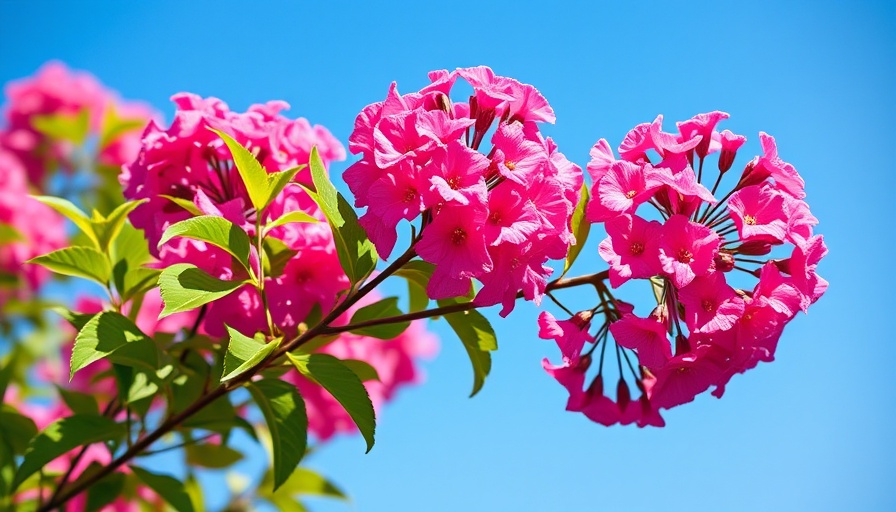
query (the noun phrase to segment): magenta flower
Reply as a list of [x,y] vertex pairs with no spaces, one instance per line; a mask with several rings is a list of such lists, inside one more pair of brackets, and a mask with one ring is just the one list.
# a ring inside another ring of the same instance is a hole
[[[717,110],[678,124],[679,134],[662,132],[662,116],[629,130],[619,148],[620,160],[615,158],[607,141],[600,139],[592,149],[588,170],[594,184],[585,217],[592,222],[604,222],[607,235],[597,250],[610,267],[606,275],[614,289],[632,279],[649,279],[658,305],[649,319],[636,316],[631,306],[611,298],[610,289],[598,287],[600,299],[592,311],[605,318],[595,334],[596,344],[614,343],[620,375],[614,400],[603,393],[603,356],[591,383],[586,386],[583,414],[601,424],[663,425],[657,411],[689,402],[698,394],[715,386],[714,395],[721,396],[731,377],[773,359],[783,329],[799,310],[805,311],[826,291],[828,283],[816,274],[817,265],[827,252],[822,237],[813,233],[818,222],[804,200],[803,181],[792,165],[780,160],[774,139],[760,132],[762,155],[747,163],[737,183],[717,203],[716,194],[747,138],[725,130],[719,134],[715,126],[729,116]],[[573,373],[571,364],[552,370],[555,376],[563,375],[572,400],[581,405],[580,385],[586,385],[585,375]],[[705,159],[718,152],[718,172],[710,191],[703,182]],[[643,394],[636,400],[631,397],[632,382]],[[629,362],[628,350],[636,353],[638,366]],[[643,208],[656,210],[651,214],[641,214]],[[739,271],[747,280],[731,277]]]
[[717,233],[700,224],[689,221],[684,215],[672,215],[663,226],[659,258],[663,271],[671,277],[675,286],[680,288],[686,286],[696,277],[707,275],[711,270],[714,257],[719,248],[720,240]]
[[599,254],[610,266],[610,283],[615,288],[632,278],[648,278],[661,273],[662,269],[659,259],[659,244],[663,226],[658,221],[647,221],[636,215],[623,215],[605,223],[606,229],[609,236],[599,244]]
[[[551,269],[543,264],[549,259],[562,259],[574,239],[569,227],[582,182],[581,169],[567,160],[550,139],[542,136],[536,123],[554,121],[554,114],[544,97],[533,86],[493,74],[491,69],[483,66],[430,73],[431,84],[418,92],[400,95],[393,84],[384,101],[365,107],[357,117],[349,148],[362,157],[346,171],[344,178],[355,197],[355,205],[368,208],[359,220],[382,258],[389,258],[396,242],[399,221],[421,219],[414,251],[424,260],[437,265],[427,288],[431,298],[445,298],[466,294],[474,277],[484,284],[475,301],[479,305],[504,304],[503,314],[510,313],[517,292],[534,301],[540,300]],[[465,80],[474,88],[468,102],[452,101],[449,95],[457,77]],[[492,147],[479,149],[490,142]]]

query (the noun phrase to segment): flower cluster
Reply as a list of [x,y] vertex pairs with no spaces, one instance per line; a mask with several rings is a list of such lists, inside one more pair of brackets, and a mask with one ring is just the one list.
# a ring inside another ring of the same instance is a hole
[[61,62],[50,62],[42,67],[34,76],[8,83],[5,90],[8,101],[4,114],[6,125],[0,133],[0,146],[16,155],[26,168],[29,181],[41,189],[47,175],[56,169],[73,170],[79,165],[73,152],[74,146],[93,134],[100,138],[96,159],[99,164],[116,169],[131,160],[136,153],[140,139],[140,130],[155,114],[151,108],[141,103],[121,101],[114,92],[106,88],[94,77],[87,73],[71,71]]
[[30,192],[25,167],[13,153],[0,149],[0,310],[9,298],[16,297],[21,299],[34,290],[49,277],[48,271],[42,267],[24,264],[30,259],[63,247],[67,240],[63,219],[48,207],[28,196]]
[[[323,126],[312,126],[305,118],[289,119],[279,113],[289,106],[283,101],[251,106],[245,113],[232,112],[221,100],[180,93],[173,98],[178,108],[171,126],[165,129],[152,122],[145,132],[140,152],[133,164],[125,166],[120,177],[127,199],[148,199],[131,213],[132,224],[145,231],[152,252],[162,267],[184,262],[193,264],[219,279],[234,279],[244,272],[227,252],[201,241],[177,237],[157,248],[165,228],[194,215],[169,198],[185,200],[205,215],[222,216],[254,236],[257,216],[225,142],[208,128],[224,131],[252,152],[269,173],[307,164],[311,150],[315,145],[325,164],[345,158],[344,148]],[[350,285],[337,256],[332,233],[322,212],[298,183],[289,183],[265,210],[263,224],[298,209],[322,221],[317,223],[289,223],[271,229],[266,238],[278,241],[282,253],[288,256],[280,271],[266,275],[264,286],[268,310],[279,333],[292,338],[314,308],[328,313]],[[323,351],[364,360],[378,370],[380,380],[365,383],[373,398],[390,399],[397,387],[416,382],[415,360],[433,352],[436,341],[417,324],[394,340],[384,341],[345,332]],[[226,337],[225,324],[248,335],[269,331],[263,300],[255,286],[247,285],[208,305],[202,321],[202,330],[213,337]],[[284,377],[298,383],[309,406],[309,428],[322,440],[353,425],[343,409],[317,386],[295,374]],[[298,182],[311,183],[307,167],[296,176]]]
[[[677,124],[678,134],[662,131],[662,117],[631,129],[618,149],[620,158],[616,159],[606,140],[601,139],[591,151],[592,160],[587,168],[593,182],[592,200],[587,209],[587,220],[605,223],[608,237],[600,243],[599,254],[610,266],[607,277],[614,288],[632,279],[650,279],[657,292],[657,306],[648,317],[637,316],[630,305],[610,300],[565,322],[543,313],[541,336],[559,342],[564,362],[554,367],[545,361],[545,369],[571,391],[568,409],[582,412],[597,423],[663,424],[656,411],[685,403],[714,385],[713,395],[721,396],[730,377],[754,367],[759,361],[772,361],[781,331],[799,310],[805,312],[825,291],[828,283],[816,274],[816,266],[827,252],[822,236],[813,234],[814,219],[805,200],[804,182],[792,165],[779,158],[775,138],[760,132],[761,154],[747,164],[733,188],[719,201],[714,196],[746,138],[726,130],[718,132],[715,126],[729,115],[714,111]],[[603,394],[603,354],[610,336],[615,340],[617,357],[624,357],[641,393],[640,406],[633,406],[627,383],[621,374],[615,402]],[[701,184],[705,159],[718,152],[718,176],[711,191]],[[585,388],[585,374],[592,362],[591,352],[603,342],[596,378]],[[588,335],[593,313],[600,311],[607,319],[595,337]],[[637,354],[638,370],[630,363],[625,348]],[[653,220],[639,215],[642,204],[653,214]],[[595,344],[582,353],[587,342]]]
[[[527,300],[540,301],[551,269],[543,265],[548,259],[562,259],[575,240],[568,226],[582,182],[581,170],[559,153],[552,139],[541,136],[537,123],[554,121],[555,116],[547,101],[533,86],[496,75],[487,66],[430,72],[431,83],[416,93],[400,95],[393,83],[384,101],[366,106],[356,119],[349,150],[363,157],[345,172],[344,179],[355,196],[355,206],[368,208],[360,221],[382,257],[389,257],[397,240],[397,225],[402,219],[410,221],[422,216],[419,238],[413,248],[422,259],[436,265],[427,292],[431,298],[447,298],[468,294],[474,277],[483,284],[474,301],[479,306],[503,303],[502,316],[510,313],[520,289]],[[448,97],[458,78],[466,80],[474,91],[467,102],[454,102]],[[480,148],[490,133],[490,147]]]

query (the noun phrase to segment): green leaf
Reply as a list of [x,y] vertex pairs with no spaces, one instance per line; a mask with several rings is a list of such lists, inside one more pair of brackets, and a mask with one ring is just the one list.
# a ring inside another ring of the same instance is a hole
[[123,301],[127,301],[136,296],[144,293],[156,285],[160,270],[147,268],[143,266],[153,260],[149,252],[148,243],[143,231],[135,228],[130,223],[124,223],[117,237],[113,241],[111,249],[112,273],[112,278],[116,288]]
[[147,120],[140,118],[127,118],[119,117],[114,104],[110,103],[105,110],[102,123],[100,138],[98,146],[101,151],[110,144],[126,133],[142,129],[146,126]]
[[[398,301],[398,297],[389,297],[363,307],[357,310],[352,316],[349,324],[355,324],[371,320],[399,316],[404,314],[397,306]],[[410,324],[409,320],[408,321],[359,328],[350,331],[355,333],[369,336],[381,339],[392,339],[398,336],[407,329]]]
[[194,511],[192,500],[186,490],[184,483],[170,476],[161,474],[153,473],[147,470],[131,464],[129,467],[138,478],[166,501],[170,505],[179,512],[190,512]]
[[97,237],[93,229],[93,225],[89,217],[78,207],[69,201],[61,198],[49,196],[31,196],[40,202],[52,208],[63,215],[70,220],[94,243],[96,248],[100,247]]
[[77,145],[83,144],[86,139],[89,132],[89,119],[90,111],[86,108],[82,108],[76,113],[58,113],[47,115],[38,115],[31,118],[32,127],[36,130],[49,138],[67,141]]
[[266,277],[275,278],[283,274],[285,268],[288,263],[298,252],[290,248],[281,240],[273,237],[264,238],[263,245],[263,265]]
[[664,303],[665,293],[666,279],[661,276],[654,276],[649,279],[654,296],[658,305]]
[[243,454],[236,450],[225,445],[211,444],[193,444],[187,446],[185,449],[187,464],[193,466],[218,469],[228,467],[243,459]]
[[99,415],[100,413],[97,400],[94,396],[89,394],[67,389],[57,385],[56,387],[63,401],[66,405],[73,413],[83,415]]
[[25,239],[22,233],[17,230],[12,226],[4,223],[0,223],[0,247],[12,243],[24,240]]
[[4,405],[0,412],[0,437],[7,443],[13,454],[18,455],[22,454],[26,451],[30,441],[37,435],[38,431],[34,421],[30,418],[19,413],[9,406]]
[[62,307],[52,307],[51,310],[61,316],[73,326],[76,330],[80,331],[95,315],[95,313],[77,313]]
[[14,345],[12,349],[7,355],[0,368],[0,404],[5,403],[5,392],[17,369],[20,358],[21,345]]
[[[491,368],[491,357],[489,352],[497,349],[497,340],[493,329],[488,321],[482,314],[475,310],[451,313],[444,316],[461,341],[468,354],[473,368],[474,378],[474,383],[471,397],[480,391]],[[444,307],[456,303],[455,299],[438,300],[439,307]]]
[[355,373],[362,382],[373,381],[380,381],[377,370],[371,365],[365,361],[352,359],[344,359],[340,361]]
[[106,256],[95,249],[87,247],[69,247],[54,251],[48,254],[31,259],[29,263],[38,264],[60,274],[84,278],[94,281],[103,286],[107,286],[111,277],[111,267]]
[[329,178],[316,147],[311,150],[310,161],[312,178],[315,190],[309,190],[309,195],[321,208],[331,226],[338,256],[343,269],[353,285],[363,281],[376,268],[377,258],[375,248],[358,222],[357,215],[345,198],[337,192]]
[[575,245],[571,246],[566,257],[563,271],[560,277],[563,277],[571,267],[577,258],[586,242],[590,229],[591,223],[585,219],[586,208],[590,195],[586,184],[583,183],[580,191],[580,195],[578,203],[572,215],[570,228],[575,237],[576,241]]
[[158,350],[153,340],[141,331],[130,319],[116,312],[107,311],[96,315],[81,329],[76,338],[72,352],[70,379],[79,370],[98,360],[108,357],[110,361],[127,366],[145,367],[154,370],[158,368]]
[[[294,501],[298,497],[309,495],[345,500],[349,499],[344,492],[326,478],[314,471],[304,467],[299,467],[277,492],[265,497],[277,506],[283,501],[290,500]],[[271,476],[269,471],[265,476],[262,485],[262,491],[270,481]]]
[[349,414],[359,429],[367,444],[367,453],[371,450],[374,444],[375,424],[375,412],[367,391],[358,375],[338,359],[328,354],[295,355],[287,353],[289,359],[303,375],[317,382],[329,392],[343,407]]
[[251,152],[227,134],[222,131],[212,128],[208,128],[220,136],[228,147],[232,155],[234,163],[244,183],[251,201],[257,212],[261,212],[268,204],[268,174],[266,170]]
[[92,221],[94,231],[96,235],[101,251],[107,251],[112,241],[114,241],[121,231],[127,219],[128,214],[143,203],[148,199],[141,199],[139,200],[126,202],[120,205],[106,217],[99,220]]
[[262,361],[278,347],[281,339],[277,338],[266,344],[260,343],[254,339],[246,336],[225,324],[227,330],[230,335],[230,339],[224,361],[224,375],[220,382],[225,382],[242,374]]
[[21,465],[17,471],[12,487],[16,488],[29,477],[40,470],[51,461],[80,446],[101,442],[122,439],[126,434],[126,427],[107,417],[90,415],[74,415],[54,422],[48,426],[31,441],[24,455]]
[[305,165],[301,165],[279,172],[269,173],[267,177],[268,191],[268,198],[265,207],[278,196],[285,186],[292,182],[297,173],[306,167]]
[[[119,472],[115,472],[92,484],[87,490],[86,501],[84,512],[95,512],[100,511],[120,496],[125,487],[125,483],[127,478],[125,474]],[[101,466],[99,463],[93,462],[90,467],[84,471],[84,474],[94,471],[98,471]]]
[[427,308],[429,304],[429,298],[426,292],[427,287],[435,267],[431,263],[420,260],[412,260],[404,265],[393,274],[408,280],[409,304],[409,312],[421,311]]
[[308,421],[303,400],[293,384],[271,378],[250,383],[247,388],[264,416],[271,435],[274,479],[273,488],[277,489],[289,478],[306,452]]
[[270,231],[275,228],[286,224],[299,222],[304,223],[315,223],[320,222],[316,218],[300,210],[295,210],[284,214],[280,217],[268,223],[263,230],[263,236],[267,236]]
[[205,214],[196,206],[194,202],[190,200],[168,195],[160,194],[160,197],[166,198],[190,213],[195,216],[200,216]]
[[184,263],[178,263],[163,270],[159,277],[159,285],[164,305],[160,318],[176,313],[194,309],[225,296],[248,283],[244,281],[226,281],[215,278],[193,265]]
[[244,230],[223,217],[207,215],[190,218],[176,223],[168,227],[163,234],[158,246],[160,247],[172,238],[178,236],[189,238],[206,242],[221,248],[236,258],[246,270],[251,272],[249,262],[251,240]]
[[191,471],[187,476],[187,477],[184,483],[185,489],[189,496],[193,505],[196,510],[206,510],[204,499],[204,494],[200,484]]

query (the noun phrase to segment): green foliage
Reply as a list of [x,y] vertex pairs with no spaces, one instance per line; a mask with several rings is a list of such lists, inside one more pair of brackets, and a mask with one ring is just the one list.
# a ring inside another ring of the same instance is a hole
[[242,374],[262,361],[278,347],[281,339],[276,339],[268,343],[262,343],[252,338],[247,337],[229,326],[225,326],[230,336],[230,340],[224,360],[224,375],[221,379],[222,382],[230,380]]
[[159,196],[167,199],[173,202],[182,208],[190,213],[195,216],[200,216],[204,213],[197,207],[193,201],[186,199],[169,195],[160,194]]
[[228,467],[243,459],[243,454],[226,445],[222,445],[207,443],[205,444],[191,444],[185,447],[187,464],[193,466],[219,469]]
[[76,113],[59,113],[47,115],[39,115],[31,118],[31,123],[33,128],[44,135],[50,138],[70,142],[76,145],[82,145],[87,137],[90,127],[90,113],[87,108],[83,108]]
[[380,379],[377,370],[371,365],[365,361],[352,359],[344,359],[340,362],[354,372],[362,382],[373,381],[379,381]]
[[100,359],[107,358],[112,362],[128,366],[144,367],[153,370],[157,369],[159,359],[158,350],[153,340],[145,334],[129,319],[118,313],[108,311],[96,315],[86,323],[76,337],[71,359],[71,378],[79,370]]
[[0,222],[0,247],[7,244],[20,241],[24,239],[23,235],[11,225]]
[[343,407],[349,414],[359,429],[367,444],[367,453],[371,450],[374,444],[375,424],[375,412],[367,391],[358,375],[351,369],[336,358],[327,354],[294,355],[287,353],[288,358],[304,376],[318,383],[328,391]]
[[[493,329],[487,319],[479,311],[471,310],[470,311],[451,313],[444,316],[461,341],[469,356],[473,369],[474,383],[471,397],[480,391],[491,368],[491,358],[490,351],[497,350],[497,340]],[[438,300],[439,307],[444,307],[457,303],[455,299]]]
[[427,308],[429,304],[429,298],[426,292],[426,289],[435,267],[431,263],[421,260],[412,260],[405,264],[393,274],[407,280],[408,284],[409,300],[409,312],[421,311]]
[[104,254],[92,248],[86,247],[68,247],[31,259],[28,263],[38,264],[50,270],[60,274],[88,279],[98,283],[104,287],[108,286],[112,273],[108,259]]
[[278,218],[266,224],[263,230],[263,236],[265,236],[274,228],[290,223],[315,223],[320,222],[316,218],[300,210],[294,210],[296,211],[287,212]]
[[221,137],[230,150],[236,167],[245,185],[251,201],[257,212],[261,213],[303,167],[296,167],[280,172],[269,173],[250,151],[224,132],[214,129],[208,128]]
[[144,265],[152,261],[147,242],[142,230],[138,230],[131,225],[126,223],[122,227],[119,234],[114,240],[111,247],[112,275],[113,282],[123,302],[144,293],[156,285],[160,272],[156,269],[145,268]]
[[[125,474],[116,472],[91,485],[87,490],[85,512],[91,512],[100,511],[106,506],[112,503],[124,490],[127,478]],[[84,474],[89,474],[99,470],[102,466],[98,463],[94,462],[84,471]]]
[[142,118],[127,118],[119,117],[115,107],[114,103],[109,103],[105,109],[102,122],[98,148],[102,150],[126,133],[142,129],[146,124],[146,120]]
[[263,252],[262,256],[263,260],[264,276],[271,278],[275,278],[282,275],[288,263],[298,252],[290,248],[283,242],[279,239],[270,237],[264,239],[263,244]]
[[92,415],[74,415],[53,422],[35,437],[31,441],[25,453],[21,464],[16,473],[12,488],[16,488],[51,461],[77,447],[100,442],[119,440],[126,435],[126,427],[107,417]]
[[184,220],[171,225],[166,229],[161,238],[158,245],[160,247],[171,239],[178,236],[207,242],[224,250],[233,256],[247,271],[251,273],[249,260],[251,241],[244,230],[223,217],[205,215]]
[[248,282],[244,281],[226,281],[215,278],[193,265],[185,263],[178,263],[163,270],[159,276],[158,282],[164,306],[160,318],[176,313],[191,310],[223,297],[231,293]]
[[353,286],[367,278],[376,267],[377,259],[375,248],[358,222],[357,214],[342,195],[338,193],[329,178],[315,146],[309,156],[312,178],[315,189],[307,192],[324,213],[332,229],[338,257],[341,265]]
[[56,197],[48,196],[32,196],[38,201],[52,208],[73,222],[94,244],[94,248],[99,249],[100,245],[91,221],[89,217],[79,208],[68,200]]
[[[404,313],[397,307],[398,297],[389,297],[363,307],[357,310],[351,318],[349,324],[355,324],[375,319],[394,317],[402,315]],[[381,339],[392,339],[399,335],[407,329],[410,324],[409,321],[398,322],[354,329],[351,331],[353,332]]]
[[128,214],[143,203],[147,201],[147,198],[135,201],[129,201],[122,204],[117,207],[107,216],[103,216],[95,214],[96,218],[92,219],[92,226],[98,240],[100,251],[108,251],[111,243],[119,234],[127,219]]
[[299,467],[276,492],[269,491],[272,481],[272,475],[270,471],[266,473],[260,488],[260,497],[275,506],[279,511],[296,512],[306,510],[297,500],[304,496],[316,496],[344,500],[349,500],[344,492],[326,478],[316,472],[304,467]]
[[193,503],[183,483],[177,479],[170,476],[151,472],[137,466],[131,465],[130,468],[137,477],[166,501],[170,505],[179,512],[194,512]]
[[100,415],[98,403],[96,399],[93,395],[72,390],[57,385],[56,388],[66,406],[75,414],[84,415]]
[[303,400],[294,385],[277,379],[265,379],[248,384],[248,389],[263,415],[271,435],[273,466],[273,489],[275,490],[285,483],[305,454],[307,443],[307,433],[308,421]]
[[580,191],[580,195],[578,203],[572,215],[570,228],[576,239],[576,244],[571,247],[568,252],[564,264],[564,268],[561,277],[567,273],[577,258],[586,242],[590,229],[591,223],[585,219],[585,214],[590,195],[587,185],[583,183]]

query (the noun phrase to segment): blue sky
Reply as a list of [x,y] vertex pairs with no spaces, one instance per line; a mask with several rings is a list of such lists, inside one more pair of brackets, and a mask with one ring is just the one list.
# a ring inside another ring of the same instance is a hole
[[[565,392],[540,369],[541,357],[559,358],[553,343],[537,339],[534,306],[521,304],[508,321],[489,310],[502,349],[495,355],[492,375],[480,395],[469,400],[470,372],[462,347],[441,324],[433,327],[444,338],[440,357],[427,366],[427,384],[405,392],[381,415],[376,448],[366,456],[359,436],[337,440],[308,461],[350,492],[353,505],[314,502],[314,511],[402,511],[607,509],[612,510],[896,510],[894,386],[889,377],[895,350],[888,331],[893,292],[887,265],[893,246],[889,212],[895,183],[891,166],[896,83],[896,4],[885,2],[689,2],[686,6],[647,2],[516,2],[429,4],[422,2],[68,2],[0,0],[0,82],[32,74],[46,59],[60,59],[75,68],[88,70],[127,98],[147,100],[171,117],[170,95],[182,91],[218,96],[237,110],[271,99],[284,99],[294,107],[289,113],[326,126],[345,144],[358,110],[384,97],[391,80],[405,93],[424,85],[428,70],[482,64],[539,88],[556,110],[558,124],[545,129],[570,159],[584,167],[590,146],[602,136],[615,146],[629,128],[663,113],[669,122],[719,108],[732,114],[722,127],[748,135],[748,152],[758,151],[758,131],[776,136],[782,158],[794,164],[807,181],[808,200],[831,252],[818,271],[832,283],[826,296],[785,330],[775,361],[735,378],[721,401],[707,396],[667,413],[665,429],[605,428],[564,410]],[[598,264],[595,238],[583,251]]]

